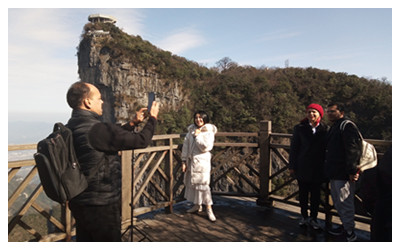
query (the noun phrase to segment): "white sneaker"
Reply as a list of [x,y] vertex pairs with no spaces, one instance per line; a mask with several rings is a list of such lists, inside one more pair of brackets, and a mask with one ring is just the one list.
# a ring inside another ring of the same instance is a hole
[[202,210],[202,206],[196,204],[191,208],[189,209],[185,212],[190,213],[201,212]]
[[215,222],[216,220],[216,218],[212,210],[213,209],[207,209],[207,214],[210,221]]

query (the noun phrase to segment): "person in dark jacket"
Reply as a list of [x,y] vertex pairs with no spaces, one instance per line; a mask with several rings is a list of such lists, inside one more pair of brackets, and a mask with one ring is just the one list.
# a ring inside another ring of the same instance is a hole
[[382,159],[376,168],[376,178],[377,194],[375,206],[374,211],[372,218],[371,229],[371,241],[382,242],[392,242],[392,147],[390,147],[384,155]]
[[147,147],[150,143],[155,129],[159,106],[156,101],[151,108],[149,119],[140,133],[133,133],[134,127],[144,120],[144,112],[147,108],[139,110],[133,120],[123,126],[100,122],[103,102],[99,91],[93,84],[82,82],[76,82],[69,89],[67,95],[67,102],[73,110],[67,125],[73,132],[74,147],[82,170],[88,181],[88,188],[70,201],[70,208],[76,221],[76,240],[85,242],[116,241],[121,241],[121,162],[117,151]]
[[329,104],[327,111],[329,120],[333,123],[327,135],[326,144],[325,162],[324,166],[326,174],[330,181],[331,194],[333,202],[342,223],[341,227],[329,229],[329,233],[333,235],[341,235],[345,234],[348,241],[355,241],[357,237],[354,231],[355,224],[354,219],[355,209],[354,205],[355,183],[358,179],[359,175],[359,171],[358,166],[361,154],[361,144],[362,142],[357,129],[352,123],[349,123],[341,129],[340,126],[346,119],[344,115],[344,107],[338,104]]
[[[315,229],[319,229],[320,227],[317,220],[318,210],[320,202],[320,195],[321,185],[324,181],[323,165],[324,163],[324,142],[327,131],[327,125],[321,122],[324,112],[322,107],[318,104],[312,103],[306,109],[306,118],[302,120],[299,124],[295,126],[291,143],[289,161],[289,169],[292,175],[294,175],[297,180],[299,188],[299,199],[302,218],[298,224],[301,226],[308,224]],[[310,197],[310,218],[308,213],[309,195]]]

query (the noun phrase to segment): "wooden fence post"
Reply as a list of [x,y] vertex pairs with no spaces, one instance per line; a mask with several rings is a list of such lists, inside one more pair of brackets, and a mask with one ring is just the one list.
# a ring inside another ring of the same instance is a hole
[[133,150],[126,150],[122,151],[121,162],[121,218],[121,229],[124,230],[130,225],[131,221],[131,210],[132,188],[131,184],[132,182],[131,178],[132,176],[132,162]]
[[260,190],[259,197],[257,200],[257,204],[263,206],[271,206],[272,202],[269,198],[269,193],[271,189],[270,177],[271,171],[271,161],[270,142],[270,138],[272,127],[272,122],[264,120],[260,122],[259,141],[260,157],[259,176]]
[[173,160],[173,141],[172,137],[168,139],[169,152],[167,156],[167,160],[166,162],[167,164],[166,169],[168,172],[169,178],[168,182],[166,186],[166,189],[168,197],[168,202],[169,206],[167,207],[166,208],[166,212],[169,213],[173,213],[173,184],[174,180],[173,167],[174,169]]

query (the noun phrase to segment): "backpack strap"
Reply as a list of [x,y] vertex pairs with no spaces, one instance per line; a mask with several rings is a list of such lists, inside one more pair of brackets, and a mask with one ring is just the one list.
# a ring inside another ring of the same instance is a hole
[[340,125],[340,131],[343,132],[345,128],[345,126],[349,123],[351,123],[356,129],[362,141],[363,139],[363,137],[358,128],[356,124],[350,120],[344,120]]
[[72,163],[73,167],[74,168],[78,167],[79,169],[79,163],[77,160],[77,158],[73,142],[73,134],[72,132],[67,126],[60,122],[58,122],[54,124],[53,132],[59,131],[60,133],[63,137],[65,144],[68,149],[69,154],[68,156],[68,160]]

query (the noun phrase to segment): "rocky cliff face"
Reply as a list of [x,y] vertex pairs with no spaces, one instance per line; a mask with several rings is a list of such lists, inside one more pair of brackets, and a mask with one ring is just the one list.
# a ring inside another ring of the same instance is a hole
[[81,80],[87,82],[92,83],[100,89],[104,101],[103,108],[103,120],[113,122],[125,122],[132,117],[139,108],[143,107],[147,107],[147,93],[151,91],[156,92],[157,99],[161,102],[163,110],[178,109],[185,99],[182,89],[182,84],[178,81],[174,81],[162,79],[157,73],[134,66],[129,56],[112,57],[113,49],[103,44],[109,39],[114,39],[109,35],[98,36],[92,35],[86,35],[79,46],[78,57],[79,75]]

